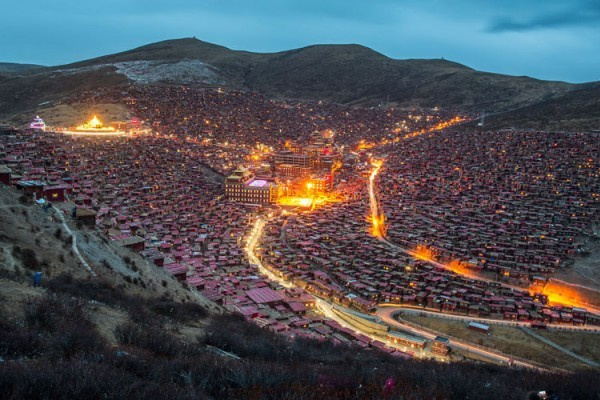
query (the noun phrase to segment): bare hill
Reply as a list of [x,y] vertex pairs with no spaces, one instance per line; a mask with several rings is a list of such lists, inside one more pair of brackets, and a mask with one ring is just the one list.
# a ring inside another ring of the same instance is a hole
[[510,112],[498,114],[487,118],[486,127],[491,128],[515,127],[524,128],[562,131],[563,130],[600,130],[600,83],[596,82],[579,86],[576,90],[570,91],[559,97],[545,100]]
[[[62,66],[31,70],[18,76],[0,76],[0,119],[22,112],[32,112],[38,104],[48,101],[67,100],[70,96],[83,90],[134,83],[141,84],[178,84],[227,87],[258,92],[273,97],[322,100],[347,104],[371,106],[386,103],[401,107],[429,107],[438,106],[466,111],[495,113],[537,106],[541,115],[556,105],[566,121],[581,108],[579,94],[568,94],[587,90],[592,86],[538,80],[527,77],[517,77],[477,71],[460,64],[442,59],[430,60],[395,60],[361,45],[318,45],[275,53],[255,53],[235,50],[194,39],[188,38],[154,43],[131,50]],[[511,124],[513,114],[506,114],[507,118],[499,121],[503,124]],[[573,108],[570,102],[578,103]]]
[[19,73],[30,70],[34,69],[45,68],[45,67],[41,65],[31,64],[9,63],[4,62],[0,62],[0,73]]

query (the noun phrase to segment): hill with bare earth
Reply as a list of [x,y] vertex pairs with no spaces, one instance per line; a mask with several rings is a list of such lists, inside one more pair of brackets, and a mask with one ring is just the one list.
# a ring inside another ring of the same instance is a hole
[[27,71],[34,69],[45,68],[45,66],[33,64],[8,63],[4,62],[0,62],[0,74],[12,74]]
[[[68,101],[69,97],[86,90],[105,87],[117,87],[129,84],[181,84],[231,88],[258,92],[270,97],[319,100],[355,105],[375,106],[383,103],[399,107],[442,107],[474,112],[503,113],[497,124],[505,127],[514,122],[518,125],[524,122],[520,113],[532,107],[541,115],[545,114],[549,127],[556,118],[556,107],[566,126],[571,119],[576,127],[585,117],[580,105],[588,103],[586,93],[593,90],[594,84],[573,84],[538,80],[527,77],[517,77],[477,71],[460,64],[442,59],[430,60],[396,60],[360,45],[318,45],[275,53],[255,53],[235,50],[194,39],[177,39],[151,44],[127,51],[57,67],[26,70],[16,76],[5,76],[0,82],[0,118],[9,119],[22,112],[34,113],[40,103]],[[591,104],[589,108],[593,120],[595,108]],[[546,123],[540,118],[540,124]]]
[[[85,297],[102,305],[100,314],[120,315],[119,320],[127,320],[126,299],[130,297],[143,299],[150,305],[168,304],[170,309],[185,302],[198,311],[200,316],[205,317],[208,312],[219,313],[221,308],[199,295],[191,292],[162,270],[135,253],[125,248],[112,245],[101,235],[96,232],[71,223],[71,230],[77,241],[77,246],[83,258],[87,261],[95,275],[91,274],[83,265],[72,249],[73,237],[69,234],[52,209],[45,211],[33,203],[29,197],[0,184],[0,280],[1,292],[6,297],[10,293],[9,309],[20,308],[32,296],[41,296],[48,289],[65,294]],[[32,289],[32,276],[35,271],[42,272],[42,290]],[[109,340],[114,326],[106,321],[100,324],[108,333]],[[136,311],[145,312],[142,307]]]
[[[436,398],[441,399],[483,398],[522,399],[532,390],[546,389],[564,399],[591,398],[600,391],[598,371],[588,370],[562,374],[471,363],[446,364],[428,361],[396,359],[375,350],[367,351],[330,343],[299,338],[293,340],[265,331],[235,315],[224,314],[213,304],[195,295],[135,254],[108,244],[99,234],[70,223],[80,250],[98,276],[94,277],[83,267],[71,250],[73,240],[58,220],[15,190],[0,185],[0,391],[5,399],[75,398],[148,399],[180,398],[185,399],[324,399]],[[42,287],[32,287],[31,277],[34,271],[43,271]]]
[[486,128],[498,128],[517,127],[523,129],[532,129],[553,131],[561,131],[574,129],[579,130],[600,130],[600,82],[596,82],[578,86],[575,90],[566,93],[562,96],[541,101],[507,113],[501,113],[488,117],[485,124]]

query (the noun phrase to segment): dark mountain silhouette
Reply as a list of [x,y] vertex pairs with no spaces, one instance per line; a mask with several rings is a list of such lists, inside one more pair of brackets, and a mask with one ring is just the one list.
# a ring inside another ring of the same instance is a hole
[[7,63],[0,62],[0,74],[20,73],[21,72],[41,68],[45,68],[44,66],[32,64]]
[[[158,42],[127,51],[57,67],[25,70],[17,77],[6,76],[0,80],[0,117],[31,110],[40,102],[65,98],[79,91],[96,87],[122,85],[132,80],[143,83],[193,84],[226,87],[259,92],[269,97],[322,100],[353,105],[373,106],[384,103],[400,107],[429,107],[438,106],[467,111],[494,113],[502,112],[503,117],[496,120],[502,124],[511,122],[512,111],[531,106],[543,114],[545,105],[565,106],[569,112],[578,112],[579,107],[569,107],[569,102],[579,105],[586,102],[586,93],[597,86],[593,84],[573,84],[481,72],[460,64],[442,59],[426,60],[416,59],[396,60],[361,45],[317,45],[275,53],[256,53],[232,50],[225,47],[189,38]],[[569,113],[560,113],[562,120],[571,120]]]

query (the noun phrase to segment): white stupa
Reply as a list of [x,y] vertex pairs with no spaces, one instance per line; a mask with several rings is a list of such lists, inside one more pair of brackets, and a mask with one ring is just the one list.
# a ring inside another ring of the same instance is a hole
[[32,129],[38,130],[45,131],[46,127],[46,125],[42,118],[41,118],[38,116],[37,115],[29,125],[29,128]]

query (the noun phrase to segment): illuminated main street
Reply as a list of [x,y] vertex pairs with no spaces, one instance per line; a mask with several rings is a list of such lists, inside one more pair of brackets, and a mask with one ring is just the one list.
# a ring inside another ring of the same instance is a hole
[[260,272],[272,280],[287,288],[295,287],[292,283],[287,281],[268,270],[257,257],[254,251],[258,244],[259,243],[262,232],[267,221],[260,217],[258,217],[252,229],[245,248],[245,251],[251,264],[256,265]]
[[372,162],[373,168],[369,176],[369,188],[368,188],[370,200],[370,204],[372,227],[372,234],[380,239],[385,239],[385,220],[383,212],[381,211],[376,198],[374,181],[381,168],[383,161],[379,160],[373,160]]
[[[287,288],[295,287],[292,283],[274,274],[266,268],[261,261],[255,254],[255,249],[258,245],[264,228],[267,221],[261,217],[257,218],[249,236],[245,250],[250,262],[256,266],[260,272],[265,275],[271,280]],[[372,340],[385,341],[384,337],[372,334],[363,330],[358,326],[349,323],[334,312],[333,307],[330,303],[316,296],[313,296],[316,300],[317,307],[324,316],[337,322],[342,326],[368,337]],[[397,345],[388,341],[385,345],[403,351],[407,350],[406,346]],[[422,357],[426,355],[422,352],[414,353],[415,356]],[[427,352],[428,357],[434,357],[434,355]]]

